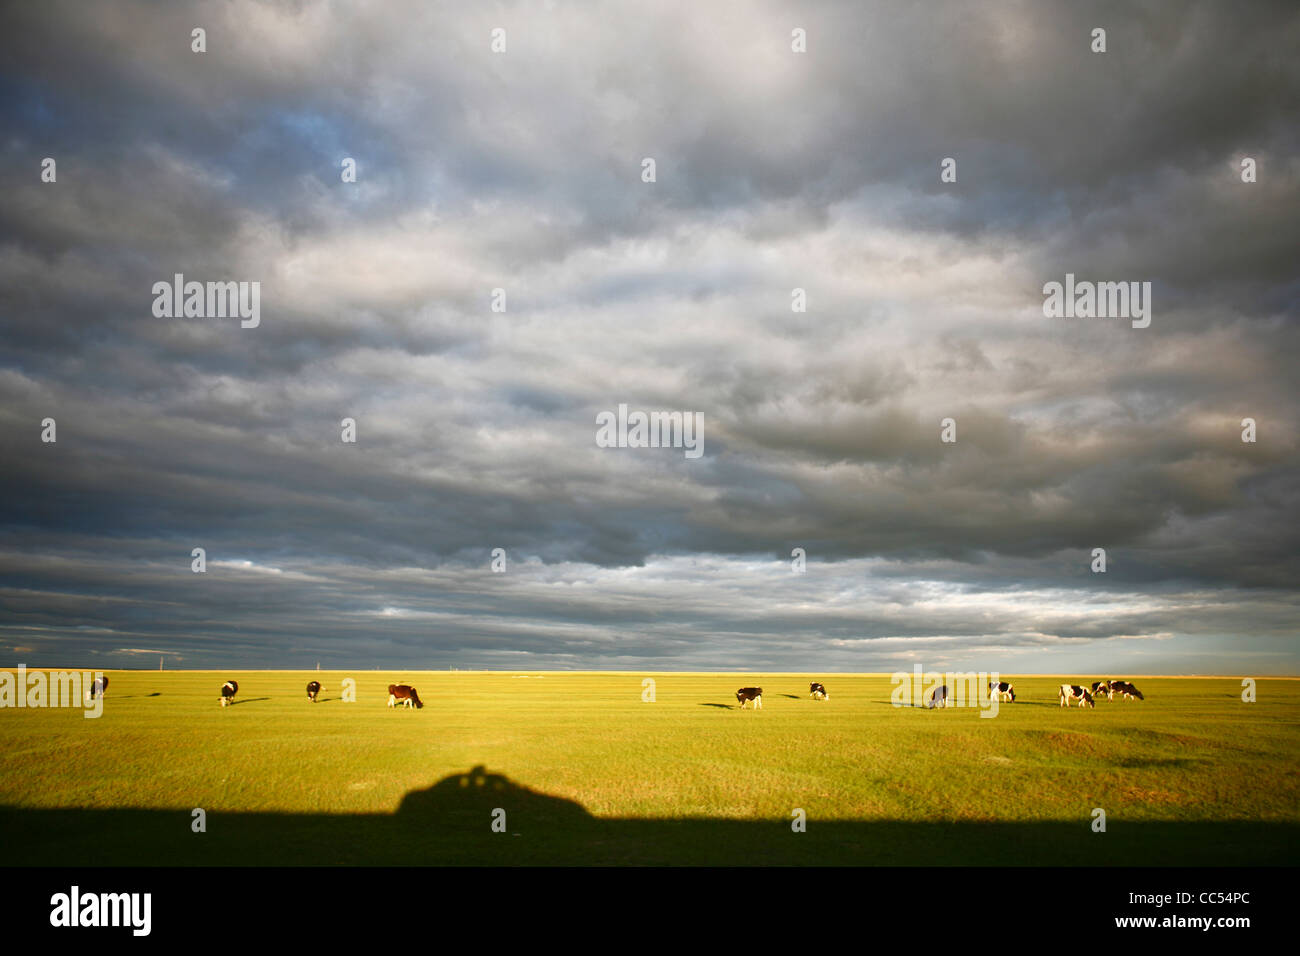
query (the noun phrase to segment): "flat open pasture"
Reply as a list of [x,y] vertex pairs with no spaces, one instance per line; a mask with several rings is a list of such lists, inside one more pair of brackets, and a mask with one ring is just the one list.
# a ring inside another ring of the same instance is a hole
[[[975,708],[895,707],[888,675],[811,675],[827,683],[829,701],[808,698],[809,676],[772,674],[409,672],[111,672],[102,717],[86,720],[81,709],[0,709],[0,857],[6,865],[139,864],[1075,864],[1091,865],[1294,864],[1300,839],[1300,680],[1260,679],[1255,703],[1243,703],[1240,678],[1133,678],[1147,700],[1101,702],[1092,710],[1058,707],[1055,677],[1012,677],[1019,698],[988,719]],[[420,710],[386,708],[389,683],[412,682],[427,706]],[[764,687],[762,710],[739,710],[734,689],[751,684]],[[229,677],[241,685],[234,707],[218,707],[219,687]],[[311,678],[327,688],[313,705],[304,692]],[[1106,832],[1093,832],[1094,808],[1105,811]],[[355,703],[343,700],[344,677],[355,681]],[[195,808],[206,814],[206,833],[192,829]],[[654,678],[654,702],[642,701],[646,676]],[[798,809],[807,817],[805,833],[791,829]]]

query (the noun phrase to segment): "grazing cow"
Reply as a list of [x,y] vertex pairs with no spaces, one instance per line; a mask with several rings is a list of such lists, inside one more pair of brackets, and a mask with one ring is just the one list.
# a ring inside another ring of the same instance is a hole
[[1144,700],[1144,696],[1132,683],[1124,681],[1112,681],[1110,685],[1113,693],[1119,693],[1126,699],[1135,699]]
[[761,709],[762,704],[761,700],[762,692],[762,688],[756,687],[745,687],[739,689],[736,693],[737,700],[741,703],[741,709],[745,708],[746,703],[753,701],[755,709]]
[[949,690],[947,685],[941,685],[935,689],[930,698],[927,706],[932,709],[937,706],[946,707],[949,699]]
[[238,689],[237,681],[231,680],[224,683],[221,688],[221,698],[220,702],[223,707],[233,703],[233,699]]
[[1008,682],[1000,682],[996,684],[990,682],[988,686],[990,698],[996,692],[1000,701],[1005,697],[1014,703],[1015,699],[1014,689],[1012,684]]
[[317,701],[317,696],[323,689],[321,685],[318,681],[312,680],[314,681],[309,682],[306,689],[308,698],[313,703]]
[[412,706],[420,709],[424,706],[416,690],[413,686],[403,684],[401,685],[389,685],[389,694],[388,707],[395,707],[399,702],[408,708]]
[[1094,699],[1098,699],[1105,694],[1108,700],[1113,700],[1112,681],[1095,681],[1090,688]]
[[1095,707],[1093,695],[1087,688],[1078,685],[1062,684],[1059,689],[1059,700],[1060,706],[1068,707],[1071,700],[1080,700],[1079,706]]
[[824,684],[817,682],[812,682],[810,685],[810,695],[813,699],[828,700],[828,696]]
[[107,675],[94,680],[86,691],[85,696],[86,701],[90,701],[98,697],[104,697],[108,683]]

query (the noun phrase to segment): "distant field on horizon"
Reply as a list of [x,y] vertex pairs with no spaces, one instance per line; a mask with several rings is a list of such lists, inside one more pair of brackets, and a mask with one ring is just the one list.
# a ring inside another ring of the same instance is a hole
[[[822,672],[831,700],[808,699],[808,674],[736,672],[403,671],[112,671],[103,717],[88,721],[79,710],[0,708],[0,854],[7,865],[88,864],[612,864],[641,863],[1012,864],[1155,865],[1294,864],[1300,844],[1300,687],[1294,678],[1257,678],[1257,703],[1241,701],[1241,678],[1142,678],[1146,701],[1101,701],[1093,711],[1058,707],[1055,676],[1013,676],[1018,697],[990,720],[974,709],[892,707],[889,675]],[[426,704],[422,710],[387,709],[387,684],[414,682]],[[750,683],[764,687],[764,709],[740,712],[733,691]],[[240,681],[236,706],[218,707],[218,688],[225,677]],[[314,678],[326,684],[320,703],[308,703],[303,687]],[[356,703],[340,700],[340,679],[356,678]],[[206,811],[207,832],[191,832],[192,809]],[[655,702],[643,702],[642,678],[655,677]],[[1106,833],[1092,832],[1094,808],[1106,813]],[[794,810],[806,813],[806,832],[791,831]],[[493,812],[504,810],[506,832],[492,832]]]

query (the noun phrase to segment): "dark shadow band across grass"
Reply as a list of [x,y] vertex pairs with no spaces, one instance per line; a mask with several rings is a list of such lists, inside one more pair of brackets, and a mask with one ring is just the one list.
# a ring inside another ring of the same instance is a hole
[[[187,810],[0,808],[0,858],[10,866],[87,865],[122,866],[181,865],[648,865],[1101,866],[1121,860],[1129,866],[1212,866],[1293,865],[1300,847],[1300,824],[1258,822],[1126,822],[1112,815],[1105,833],[1092,833],[1090,821],[1013,823],[871,821],[854,822],[807,820],[806,832],[793,832],[789,820],[665,819],[614,819],[593,817],[577,802],[537,792],[478,767],[406,795],[395,814],[338,815],[224,812],[208,809],[205,832],[195,833]],[[492,830],[498,809],[505,811],[503,833]]]

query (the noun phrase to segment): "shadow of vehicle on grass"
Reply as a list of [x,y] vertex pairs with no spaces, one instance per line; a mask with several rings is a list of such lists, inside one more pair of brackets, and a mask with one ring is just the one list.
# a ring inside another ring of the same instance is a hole
[[0,839],[6,865],[205,866],[292,865],[743,865],[1106,865],[1097,852],[1100,839],[1123,842],[1125,859],[1144,866],[1291,865],[1300,849],[1300,824],[1239,821],[1211,822],[1127,822],[1112,815],[1105,838],[1091,831],[1090,820],[1018,823],[819,820],[815,808],[809,808],[806,832],[793,832],[789,817],[768,820],[697,818],[630,819],[595,817],[576,801],[530,789],[480,765],[407,794],[393,814],[247,813],[208,809],[205,832],[194,833],[189,809],[35,809],[0,806]]

